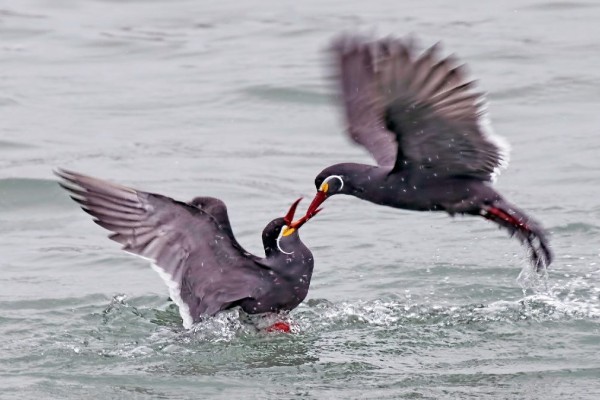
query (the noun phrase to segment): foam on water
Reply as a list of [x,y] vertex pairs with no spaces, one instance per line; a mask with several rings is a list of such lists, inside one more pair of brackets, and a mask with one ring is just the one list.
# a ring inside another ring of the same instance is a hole
[[[423,361],[432,359],[431,352],[453,352],[477,342],[479,357],[485,357],[487,342],[504,342],[525,326],[545,326],[549,323],[572,324],[580,322],[600,325],[600,292],[591,279],[584,276],[574,276],[560,282],[549,280],[547,292],[534,292],[513,300],[499,300],[484,304],[479,303],[447,305],[418,299],[394,298],[367,300],[333,301],[314,299],[307,301],[291,312],[289,319],[295,328],[294,334],[268,333],[258,330],[237,310],[230,310],[194,325],[191,330],[184,329],[176,306],[161,296],[135,297],[119,294],[103,303],[95,295],[81,301],[82,305],[71,308],[61,303],[50,309],[42,309],[34,329],[55,332],[50,335],[38,336],[31,330],[22,337],[20,357],[4,355],[5,360],[10,357],[14,370],[44,365],[51,359],[60,364],[67,360],[79,366],[81,374],[97,373],[97,367],[108,372],[132,362],[150,372],[173,375],[228,373],[235,376],[243,370],[280,367],[288,364],[330,370],[327,360],[350,351],[358,361],[365,356],[360,349],[370,343],[364,351],[392,355],[398,352],[406,363],[414,354]],[[371,361],[348,366],[351,375],[362,376],[362,371],[385,368],[385,363],[377,367]],[[518,349],[512,349],[519,341],[504,343],[512,357],[517,357]],[[35,348],[45,349],[40,355]],[[87,373],[88,365],[96,365]],[[466,368],[460,362],[456,368]]]
[[[444,327],[466,325],[474,323],[518,323],[524,320],[533,320],[537,322],[568,320],[583,320],[600,322],[600,289],[584,277],[575,277],[564,283],[554,283],[548,288],[547,278],[543,278],[545,288],[511,301],[500,300],[485,304],[468,304],[452,306],[428,303],[409,302],[398,300],[383,300],[330,302],[324,299],[307,301],[288,316],[272,317],[272,322],[283,318],[291,322],[294,335],[316,334],[332,330],[370,327],[378,329],[392,329],[422,324]],[[189,331],[183,328],[175,305],[170,304],[163,310],[129,305],[126,295],[116,295],[103,312],[104,322],[109,320],[132,321],[125,315],[134,315],[145,320],[144,326],[150,328],[149,323],[170,327],[175,338],[189,342],[231,342],[246,337],[266,335],[265,331],[259,329],[255,323],[249,323],[248,317],[237,309],[225,311],[196,324]],[[262,326],[268,326],[269,322],[263,322]]]

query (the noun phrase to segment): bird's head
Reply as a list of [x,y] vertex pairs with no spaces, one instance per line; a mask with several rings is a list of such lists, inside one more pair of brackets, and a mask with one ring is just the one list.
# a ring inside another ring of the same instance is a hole
[[301,197],[293,203],[285,216],[271,221],[263,231],[263,242],[267,255],[276,249],[285,254],[291,254],[293,249],[284,250],[281,246],[282,242],[298,238],[298,230],[313,217],[322,210],[317,208],[309,212],[309,211],[302,217],[294,221],[294,215],[299,204],[302,199]]
[[326,199],[335,194],[348,193],[349,186],[346,183],[346,178],[344,173],[338,173],[330,167],[319,174],[315,179],[315,184],[317,192],[308,208],[307,215],[319,209],[319,207]]

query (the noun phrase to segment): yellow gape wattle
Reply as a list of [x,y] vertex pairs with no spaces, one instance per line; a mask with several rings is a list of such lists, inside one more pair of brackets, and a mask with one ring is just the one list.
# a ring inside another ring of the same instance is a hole
[[325,182],[321,185],[320,190],[323,192],[327,192],[329,186],[327,182]]
[[294,233],[295,232],[295,228],[291,228],[286,226],[286,227],[283,228],[282,236],[288,236]]

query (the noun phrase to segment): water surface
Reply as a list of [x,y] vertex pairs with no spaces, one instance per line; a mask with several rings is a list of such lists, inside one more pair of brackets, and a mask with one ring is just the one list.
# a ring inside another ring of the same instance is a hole
[[[26,0],[0,3],[0,336],[0,399],[161,398],[341,398],[394,399],[398,398],[593,399],[600,398],[600,191],[598,99],[600,95],[598,24],[600,6],[595,2],[506,1],[502,2],[316,1],[58,1]],[[246,249],[261,254],[260,232],[267,222],[284,213],[295,197],[313,195],[313,177],[325,166],[341,161],[371,162],[367,154],[347,141],[328,75],[325,47],[334,35],[345,30],[418,35],[425,46],[443,38],[445,48],[464,59],[489,95],[494,130],[512,143],[512,163],[496,184],[506,197],[539,219],[549,229],[556,259],[546,278],[536,279],[528,273],[523,250],[516,241],[483,220],[387,209],[342,196],[328,201],[324,212],[302,230],[302,237],[315,253],[316,267],[308,300],[292,313],[298,333],[291,335],[260,335],[241,325],[232,312],[185,333],[160,278],[142,261],[120,252],[55,183],[51,170],[60,166],[185,200],[198,195],[212,195],[226,201],[236,235]]]

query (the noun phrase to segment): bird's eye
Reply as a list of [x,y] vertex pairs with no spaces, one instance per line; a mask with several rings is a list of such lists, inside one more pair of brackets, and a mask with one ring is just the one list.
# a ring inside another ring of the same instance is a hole
[[318,177],[315,180],[315,186],[319,191],[324,181],[324,178]]

